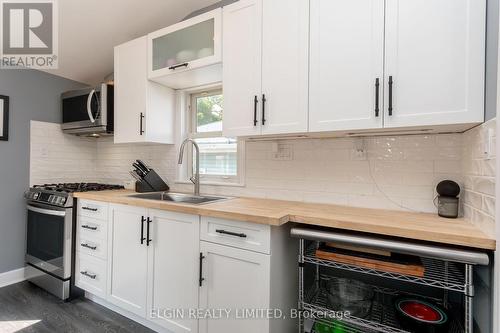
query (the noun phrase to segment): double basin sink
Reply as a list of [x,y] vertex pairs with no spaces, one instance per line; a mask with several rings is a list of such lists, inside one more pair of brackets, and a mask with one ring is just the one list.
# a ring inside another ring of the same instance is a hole
[[147,193],[132,195],[129,197],[152,200],[165,201],[178,203],[191,204],[196,205],[215,202],[229,199],[231,199],[227,197],[211,196],[199,196],[181,193],[163,192],[153,192],[151,193]]

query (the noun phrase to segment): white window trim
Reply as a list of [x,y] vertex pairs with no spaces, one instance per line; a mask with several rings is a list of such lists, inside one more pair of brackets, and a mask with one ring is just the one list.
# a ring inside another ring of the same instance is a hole
[[[196,124],[192,111],[191,105],[192,101],[192,96],[203,92],[209,90],[214,92],[218,90],[222,93],[222,89],[220,85],[210,85],[199,88],[178,91],[177,102],[177,112],[178,116],[176,121],[179,131],[177,138],[176,151],[179,151],[181,143],[187,138],[206,138],[220,135],[222,137],[222,132],[201,133],[194,135],[192,130]],[[210,175],[208,176],[200,175],[202,185],[226,186],[241,187],[245,186],[245,141],[238,139],[238,159],[237,176],[220,176]],[[189,179],[192,177],[192,168],[193,158],[192,145],[188,145],[185,153],[187,155],[183,164],[178,166],[177,170],[175,183],[180,184],[193,184]]]

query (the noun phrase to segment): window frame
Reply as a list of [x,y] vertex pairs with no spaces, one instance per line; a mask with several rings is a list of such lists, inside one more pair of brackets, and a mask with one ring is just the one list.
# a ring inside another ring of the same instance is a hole
[[[196,98],[204,96],[223,95],[223,91],[220,86],[214,87],[207,87],[207,88],[186,92],[186,110],[182,110],[187,117],[186,122],[186,129],[187,137],[191,139],[202,139],[220,137],[224,137],[222,131],[205,132],[199,133],[197,131],[197,121]],[[237,138],[237,171],[236,175],[212,175],[200,174],[200,183],[207,185],[219,185],[240,186],[244,186],[243,182],[245,166],[245,142]],[[194,167],[193,146],[188,144],[187,153],[187,161],[186,165],[187,169],[184,174],[187,175],[187,182],[194,174]]]

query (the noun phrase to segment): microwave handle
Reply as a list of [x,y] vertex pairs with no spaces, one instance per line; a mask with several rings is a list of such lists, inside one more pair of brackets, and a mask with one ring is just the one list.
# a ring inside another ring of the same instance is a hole
[[93,89],[89,94],[87,100],[87,110],[89,118],[92,123],[95,123],[95,119],[92,114],[91,104],[93,96],[95,92],[95,89]]

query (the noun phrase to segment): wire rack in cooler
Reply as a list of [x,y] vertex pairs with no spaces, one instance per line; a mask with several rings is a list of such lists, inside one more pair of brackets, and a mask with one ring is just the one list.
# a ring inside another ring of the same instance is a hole
[[[327,293],[325,289],[316,287],[311,287],[307,292],[302,304],[302,308],[308,317],[316,323],[321,323],[333,328],[338,328],[340,332],[351,333],[411,333],[402,329],[397,319],[394,307],[394,301],[401,293],[392,289],[384,288],[374,287],[374,296],[370,313],[364,318],[360,318],[351,316],[339,319],[336,312],[328,308],[327,297]],[[462,333],[465,331],[456,316],[452,321],[449,329],[449,333]],[[321,280],[329,279],[329,276],[322,276]],[[320,333],[315,331],[314,326],[311,333]],[[438,302],[437,298],[432,300]]]
[[304,262],[317,265],[355,272],[377,276],[407,282],[453,291],[464,293],[468,291],[469,286],[465,282],[465,275],[463,265],[452,262],[448,262],[426,258],[420,258],[425,269],[424,277],[419,277],[381,271],[369,268],[346,264],[330,260],[323,259],[316,257],[316,247],[309,247],[304,254]]

